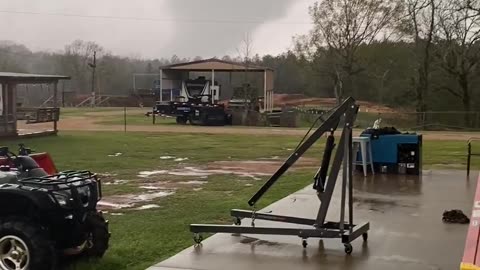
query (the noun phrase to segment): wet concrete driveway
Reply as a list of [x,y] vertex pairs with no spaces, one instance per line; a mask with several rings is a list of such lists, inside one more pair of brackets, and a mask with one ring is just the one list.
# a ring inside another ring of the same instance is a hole
[[[189,248],[149,269],[154,270],[192,269],[205,270],[270,269],[278,270],[303,269],[327,269],[331,270],[350,269],[369,270],[380,269],[408,269],[412,270],[429,269],[458,269],[463,252],[468,225],[445,224],[441,221],[443,210],[460,209],[470,216],[477,179],[476,174],[467,181],[464,171],[425,171],[423,177],[379,175],[365,179],[357,175],[354,184],[354,218],[356,223],[370,221],[369,239],[366,243],[360,238],[353,242],[353,253],[347,256],[339,239],[309,239],[307,249],[302,247],[300,238],[287,236],[243,235],[217,234],[204,241],[202,246]],[[265,208],[262,212],[311,218],[315,218],[319,204],[312,187],[307,187]],[[339,190],[338,185],[328,215],[330,221],[339,221]],[[257,220],[256,226],[273,226],[296,227],[300,226]],[[245,220],[242,224],[249,225],[251,221]]]

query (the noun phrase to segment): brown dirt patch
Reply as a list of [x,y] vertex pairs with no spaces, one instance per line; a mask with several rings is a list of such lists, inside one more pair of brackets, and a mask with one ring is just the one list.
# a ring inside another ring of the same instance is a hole
[[[274,103],[276,107],[291,106],[313,106],[332,107],[336,106],[336,98],[320,98],[308,97],[301,94],[274,94]],[[396,112],[394,109],[383,105],[371,102],[365,101],[356,101],[360,106],[361,111],[366,111],[376,113],[389,113]]]
[[[187,126],[163,125],[137,125],[133,126],[127,126],[127,131],[136,132],[171,133],[196,134],[204,134],[239,135],[256,135],[279,136],[295,136],[299,138],[305,134],[307,130],[302,128],[279,128],[257,127],[239,127],[235,126],[217,127]],[[123,125],[104,125],[96,123],[97,119],[86,117],[69,117],[60,121],[58,126],[60,131],[124,131]],[[480,137],[480,132],[456,132],[434,131],[422,131],[424,140],[441,140],[466,141],[470,138],[475,137]],[[29,125],[19,122],[19,129],[23,129],[31,131],[46,130],[52,128],[52,123],[48,123]],[[360,135],[361,130],[354,130],[354,136]]]

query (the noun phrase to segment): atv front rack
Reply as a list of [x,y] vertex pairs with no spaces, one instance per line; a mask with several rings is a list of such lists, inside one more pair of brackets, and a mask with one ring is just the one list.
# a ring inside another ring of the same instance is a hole
[[[85,206],[89,205],[89,208],[95,207],[97,202],[102,199],[102,193],[101,182],[98,178],[97,175],[89,171],[65,171],[58,174],[48,176],[25,178],[18,181],[22,185],[46,190],[52,195],[51,197],[55,200],[57,204],[61,205],[58,199],[61,196],[68,194],[72,202],[76,204],[80,204]],[[88,198],[84,197],[88,194]]]

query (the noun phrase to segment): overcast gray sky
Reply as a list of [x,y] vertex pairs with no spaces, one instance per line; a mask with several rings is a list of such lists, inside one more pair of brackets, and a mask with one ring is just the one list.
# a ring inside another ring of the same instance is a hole
[[95,41],[113,53],[128,56],[151,57],[169,57],[175,54],[182,57],[200,56],[205,57],[222,56],[226,54],[237,55],[237,48],[247,33],[251,36],[254,53],[265,54],[278,54],[292,46],[292,35],[307,33],[311,26],[307,8],[316,0],[0,0],[0,39],[19,42],[34,50],[46,50],[55,51],[63,49],[64,45],[76,39]]

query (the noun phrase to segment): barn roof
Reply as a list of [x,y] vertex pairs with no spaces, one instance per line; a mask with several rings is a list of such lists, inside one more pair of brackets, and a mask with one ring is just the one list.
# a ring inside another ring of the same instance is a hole
[[267,67],[263,67],[254,65],[246,65],[242,63],[235,62],[222,60],[214,58],[209,59],[175,64],[160,67],[160,69],[165,70],[193,71],[201,72],[204,71],[210,71],[214,70],[218,72],[222,71],[227,72],[240,72],[246,70],[252,72],[256,72],[273,71],[273,69]]
[[51,83],[56,82],[59,80],[67,80],[71,78],[69,76],[57,75],[50,75],[36,74],[22,73],[4,72],[0,72],[0,83],[6,83],[10,82],[22,84],[37,83]]

